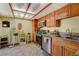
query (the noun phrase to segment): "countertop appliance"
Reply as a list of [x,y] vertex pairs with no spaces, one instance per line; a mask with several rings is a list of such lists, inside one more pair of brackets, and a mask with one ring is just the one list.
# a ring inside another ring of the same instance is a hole
[[44,36],[42,42],[42,49],[47,52],[47,53],[51,55],[51,48],[52,38],[48,36]]

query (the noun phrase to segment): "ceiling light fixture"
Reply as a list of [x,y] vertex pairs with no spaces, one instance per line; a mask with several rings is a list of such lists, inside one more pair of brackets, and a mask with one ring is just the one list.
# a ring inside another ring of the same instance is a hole
[[16,16],[19,14],[17,13],[13,14]]
[[30,15],[26,14],[25,18],[30,17],[28,16]]

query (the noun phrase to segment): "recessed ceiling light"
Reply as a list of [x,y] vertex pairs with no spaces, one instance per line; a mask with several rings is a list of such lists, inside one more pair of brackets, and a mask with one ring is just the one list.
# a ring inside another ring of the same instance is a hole
[[13,14],[16,16],[19,14],[17,13]]
[[36,14],[36,13],[31,11],[27,11],[27,13]]
[[12,7],[14,10],[18,10],[21,11],[26,12],[26,10],[28,6],[29,3],[12,3]]
[[26,14],[25,18],[26,16],[26,18],[29,17],[29,14]]
[[30,13],[35,14],[37,13],[34,11],[38,10],[39,6],[40,8],[40,3],[32,3],[28,11],[26,12]]
[[31,19],[34,15],[28,14],[24,17],[27,19]]

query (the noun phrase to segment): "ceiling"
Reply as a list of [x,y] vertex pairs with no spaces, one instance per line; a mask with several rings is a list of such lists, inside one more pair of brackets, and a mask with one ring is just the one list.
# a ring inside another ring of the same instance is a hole
[[0,15],[3,16],[15,17],[16,18],[27,19],[32,20],[33,19],[37,19],[53,11],[66,5],[66,3],[51,3],[53,4],[49,3],[0,3]]

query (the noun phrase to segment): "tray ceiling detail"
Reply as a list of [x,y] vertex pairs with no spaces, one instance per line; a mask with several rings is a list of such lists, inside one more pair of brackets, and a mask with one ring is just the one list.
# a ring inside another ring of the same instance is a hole
[[34,16],[41,10],[49,4],[50,3],[11,3],[11,7],[13,12],[14,17],[22,18],[27,19],[32,19],[33,15]]

